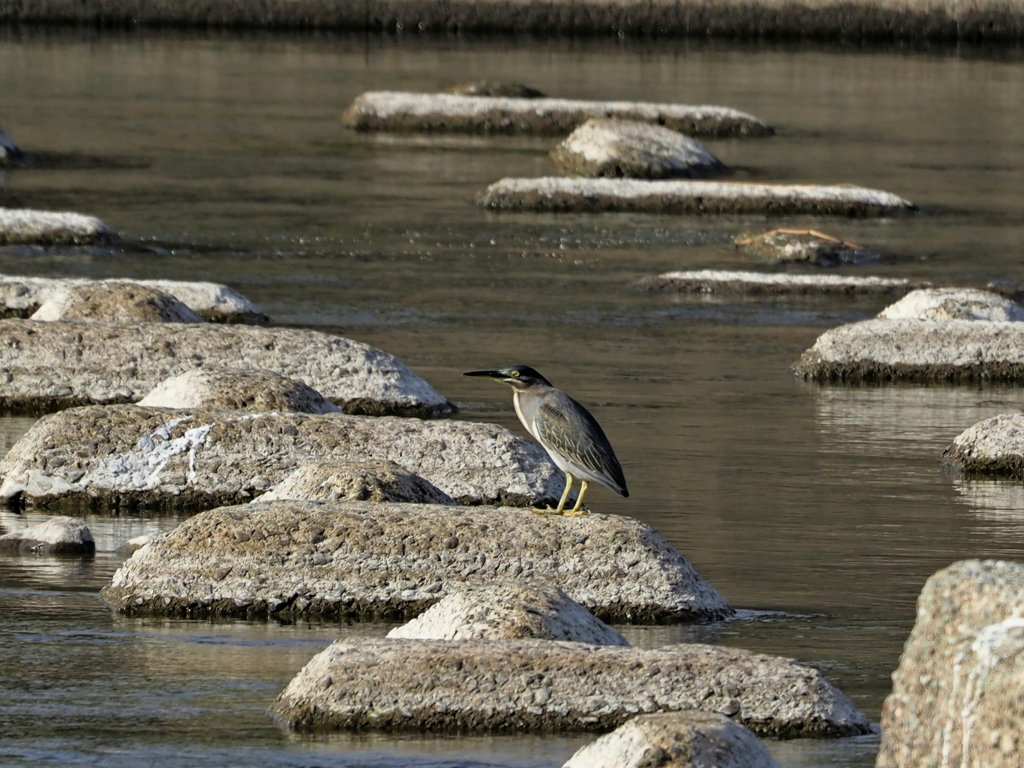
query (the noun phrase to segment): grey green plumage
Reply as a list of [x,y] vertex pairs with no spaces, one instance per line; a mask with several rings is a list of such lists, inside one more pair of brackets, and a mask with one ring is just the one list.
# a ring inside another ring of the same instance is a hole
[[[498,370],[468,372],[463,375],[489,378],[510,385],[513,389],[513,402],[518,417],[529,432],[547,452],[553,461],[567,475],[565,488],[556,510],[534,510],[569,515],[585,514],[582,502],[590,482],[597,482],[627,498],[626,482],[621,467],[605,434],[593,416],[578,402],[552,385],[537,371],[527,366],[518,365]],[[573,509],[566,511],[565,506],[575,478],[583,482]]]

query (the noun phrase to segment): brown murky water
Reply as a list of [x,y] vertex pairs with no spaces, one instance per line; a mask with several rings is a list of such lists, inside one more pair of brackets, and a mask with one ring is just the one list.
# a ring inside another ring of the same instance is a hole
[[[743,265],[730,238],[771,226],[814,226],[887,255],[871,272],[970,284],[1020,279],[1024,197],[1024,65],[1017,54],[790,49],[710,45],[349,37],[178,37],[6,32],[0,35],[1,124],[24,148],[41,155],[35,169],[0,172],[0,204],[69,209],[97,215],[127,237],[118,249],[0,248],[0,271],[11,274],[164,277],[223,281],[239,289],[282,322],[335,330],[398,354],[472,417],[518,429],[506,388],[459,376],[463,370],[520,362],[531,364],[592,409],[617,449],[633,494],[627,501],[596,488],[589,500],[596,510],[637,516],[659,528],[742,613],[739,620],[700,627],[622,627],[634,643],[650,646],[696,639],[792,656],[819,666],[875,721],[913,616],[915,597],[928,574],[960,558],[1024,555],[1024,488],[1018,484],[964,482],[941,473],[938,455],[957,432],[983,417],[1018,407],[1020,389],[987,387],[819,387],[794,380],[787,368],[823,329],[877,312],[872,302],[677,299],[628,291],[635,279],[675,268]],[[585,738],[292,737],[276,729],[263,709],[312,653],[341,633],[382,633],[378,625],[281,625],[129,620],[111,615],[94,595],[117,566],[116,546],[133,535],[174,525],[169,519],[90,518],[101,552],[91,564],[0,560],[0,761],[5,765],[69,764],[181,766],[559,766]],[[365,89],[433,89],[448,81],[483,78],[516,79],[560,96],[716,103],[741,108],[776,124],[780,135],[768,140],[707,142],[743,179],[856,183],[897,192],[923,207],[919,217],[887,221],[488,214],[469,203],[476,191],[501,176],[550,174],[548,139],[364,136],[344,132],[337,117],[353,96]],[[788,766],[871,766],[878,738],[771,744],[779,761]],[[0,445],[11,445],[32,420],[1,419]],[[17,528],[33,517],[3,514],[0,526]]]

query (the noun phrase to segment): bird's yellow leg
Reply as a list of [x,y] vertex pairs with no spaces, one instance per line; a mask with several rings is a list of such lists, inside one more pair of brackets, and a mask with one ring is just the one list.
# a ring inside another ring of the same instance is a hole
[[581,488],[574,507],[570,510],[563,513],[567,516],[581,516],[590,513],[587,509],[582,507],[583,499],[588,487],[588,482],[584,479],[581,483]]
[[564,514],[564,510],[566,502],[570,493],[574,478],[571,474],[566,473],[566,484],[557,508],[553,510],[549,507],[545,509],[533,508],[532,511],[536,514],[547,514],[560,515]]

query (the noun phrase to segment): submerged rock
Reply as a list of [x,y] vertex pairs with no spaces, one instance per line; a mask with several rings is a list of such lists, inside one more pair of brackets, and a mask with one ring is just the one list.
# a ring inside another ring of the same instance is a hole
[[733,612],[725,601],[659,533],[632,518],[600,515],[572,518],[536,515],[525,509],[360,502],[257,501],[253,504],[209,510],[191,518],[126,562],[103,592],[104,598],[119,610],[132,613],[183,615],[295,615],[415,617],[449,593],[498,581],[538,581],[558,584],[568,595],[598,616],[612,620],[698,620],[724,617]]
[[135,508],[193,510],[249,501],[307,464],[327,460],[390,460],[421,476],[462,504],[501,503],[526,506],[556,501],[565,481],[541,447],[497,425],[466,422],[356,417],[341,414],[251,413],[220,410],[169,410],[131,406],[90,406],[55,413],[34,424],[0,462],[0,498],[11,504],[32,503],[50,508],[74,508],[84,503],[103,511]]
[[751,115],[727,107],[616,101],[593,101],[547,98],[507,98],[380,91],[360,94],[345,111],[341,119],[345,125],[358,131],[398,131],[565,135],[591,118],[598,117],[635,120],[659,124],[688,135],[725,137],[770,136],[775,132],[770,126]]
[[641,290],[698,293],[737,293],[753,295],[803,296],[808,295],[900,295],[914,289],[922,283],[901,278],[857,277],[834,275],[806,275],[741,271],[707,270],[692,270],[666,273],[641,280],[634,286]]
[[780,738],[845,736],[869,732],[869,723],[850,701],[813,669],[789,660],[726,647],[690,644],[651,650],[537,640],[368,640],[337,641],[312,659],[284,689],[272,706],[272,712],[292,728],[302,730],[357,729],[437,731],[604,731],[617,727],[636,714],[660,711],[697,710],[723,713],[757,733]]
[[908,766],[1019,766],[1022,747],[1020,725],[1024,717],[1024,567],[1016,563],[998,561],[962,561],[936,573],[926,583],[918,600],[916,620],[893,677],[893,689],[883,705],[881,720],[882,739],[876,765],[880,768],[904,768]]
[[506,178],[492,184],[475,201],[487,209],[507,211],[580,212],[630,212],[676,214],[734,214],[813,215],[859,217],[891,216],[916,211],[914,204],[888,192],[851,186],[776,185],[727,182],[671,180],[592,179],[544,177],[540,178]]
[[872,263],[882,260],[880,254],[853,243],[849,243],[814,230],[774,229],[760,234],[742,237],[736,240],[736,246],[746,255],[768,264],[779,264],[798,263],[826,267]]
[[391,461],[353,459],[349,460],[336,460],[332,459],[308,464],[296,470],[260,497],[257,501],[286,500],[312,500],[331,501],[340,500],[457,505],[456,501],[427,480]]
[[969,288],[932,288],[912,292],[899,301],[882,310],[878,318],[891,319],[1004,321],[1024,322],[1024,308],[1012,300],[993,292]]
[[987,475],[1024,478],[1024,413],[1013,412],[999,415],[974,424],[956,437],[943,453],[943,463],[948,467],[968,475],[982,476]]
[[110,283],[100,282],[91,282],[83,284],[71,285],[54,291],[30,318],[39,321],[93,321],[131,323],[136,322],[169,323],[199,323],[204,322],[200,316],[172,295],[153,287],[125,282]]
[[230,325],[137,323],[114,324],[0,320],[0,369],[10,372],[0,378],[0,411],[44,411],[91,403],[123,403],[138,400],[165,379],[205,365],[226,366],[246,365],[267,369],[308,384],[348,413],[376,415],[392,414],[429,416],[450,414],[455,408],[394,356],[365,344],[315,331]]
[[0,245],[30,244],[49,245],[86,245],[110,243],[118,239],[117,234],[97,218],[74,213],[41,211],[26,209],[0,208]]
[[721,714],[710,712],[681,711],[638,715],[613,731],[584,746],[564,764],[562,768],[778,768],[771,755],[752,732]]
[[39,524],[0,536],[0,553],[70,555],[92,555],[96,548],[92,534],[82,519],[64,516],[55,516]]
[[715,157],[697,140],[658,125],[634,121],[597,118],[590,120],[575,130],[551,152],[551,157],[560,172],[569,176],[655,179],[678,178],[703,178],[719,175],[727,170],[725,165]]
[[304,383],[264,369],[209,366],[189,371],[161,382],[137,403],[140,407],[183,409],[204,408],[261,412],[276,411],[318,414],[341,412],[340,408],[327,400],[318,392]]
[[615,630],[597,618],[584,607],[570,598],[559,587],[542,583],[494,583],[464,588],[450,594],[407,623],[390,631],[387,638],[460,640],[532,638],[586,643],[596,645],[629,646],[628,642]]
[[447,86],[443,92],[457,95],[479,97],[523,98],[527,99],[544,98],[545,94],[538,90],[520,83],[515,83],[481,80],[470,82],[458,83]]

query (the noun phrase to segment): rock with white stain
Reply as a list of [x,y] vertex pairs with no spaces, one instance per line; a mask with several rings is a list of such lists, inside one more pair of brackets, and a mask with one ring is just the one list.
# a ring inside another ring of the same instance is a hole
[[162,615],[262,616],[381,616],[413,618],[450,593],[500,582],[556,582],[570,597],[596,615],[613,621],[702,620],[725,617],[734,613],[719,593],[657,532],[635,519],[607,514],[573,518],[537,515],[523,508],[480,506],[469,508],[438,505],[364,502],[257,501],[251,504],[207,510],[187,520],[128,560],[103,591],[104,598],[122,612]]
[[599,645],[628,646],[628,642],[615,630],[596,617],[557,586],[543,583],[517,583],[498,582],[459,590],[450,594],[409,622],[390,631],[387,638],[461,640],[530,638],[577,642]]
[[16,167],[25,163],[27,159],[25,153],[21,150],[4,130],[0,127],[0,168],[7,167]]
[[272,713],[294,730],[366,729],[446,732],[609,731],[639,713],[688,710],[722,713],[761,735],[783,738],[847,736],[869,732],[869,723],[843,693],[831,686],[817,670],[787,659],[719,646],[684,644],[652,650],[531,639],[446,641],[436,640],[369,639],[334,643],[312,659],[287,686],[271,707]]
[[847,242],[814,230],[773,229],[767,232],[738,238],[735,245],[746,256],[767,264],[807,264],[824,267],[865,264],[880,261],[881,255],[854,243]]
[[189,409],[195,408],[241,410],[255,412],[279,411],[319,414],[341,412],[340,408],[327,400],[318,392],[304,383],[264,369],[236,367],[207,366],[189,371],[161,382],[138,402],[139,406],[156,408]]
[[952,382],[987,381],[1015,382],[1024,380],[1024,322],[980,322],[969,320],[919,320],[877,318],[835,328],[821,335],[792,368],[802,378],[820,381],[869,382],[877,381]]
[[30,503],[51,508],[73,508],[84,503],[105,511],[131,508],[197,510],[224,504],[246,502],[265,492],[299,468],[323,460],[388,460],[422,477],[462,504],[500,503],[526,506],[556,502],[564,485],[564,477],[538,445],[496,425],[461,421],[349,416],[343,414],[253,413],[201,409],[172,411],[128,405],[80,407],[40,418],[0,461],[0,497],[13,505]]
[[32,244],[45,245],[89,245],[110,243],[118,239],[117,234],[97,218],[69,212],[53,212],[24,209],[0,208],[0,245]]
[[904,294],[927,283],[902,278],[864,277],[839,275],[810,275],[718,270],[693,270],[669,272],[646,278],[635,284],[637,290],[708,294],[737,294],[779,296],[860,296],[869,295],[896,296]]
[[538,178],[506,178],[492,184],[476,198],[477,205],[499,211],[566,212],[596,213],[603,212],[625,212],[700,215],[706,214],[815,215],[865,218],[913,213],[917,209],[912,202],[887,192],[854,186],[832,185],[792,185],[705,181],[542,177]]
[[1005,321],[1016,322],[1024,321],[1024,308],[1012,300],[993,292],[968,288],[934,288],[914,291],[881,311],[877,317],[888,319],[957,320],[992,321],[1001,322]]
[[0,410],[38,412],[91,403],[121,403],[138,401],[163,380],[196,368],[244,365],[270,370],[313,387],[346,412],[371,415],[407,415],[430,416],[450,414],[455,407],[394,356],[363,343],[311,330],[206,324],[36,322],[10,319],[0,321]]
[[58,321],[94,321],[128,323],[141,322],[164,323],[199,323],[204,322],[200,316],[172,295],[153,287],[125,282],[108,283],[104,282],[92,282],[78,285],[70,285],[53,292],[32,316],[32,320],[51,322]]
[[676,178],[704,178],[719,175],[727,170],[725,165],[715,157],[697,140],[662,126],[636,121],[594,118],[576,129],[549,154],[559,172],[571,176],[594,177],[659,179]]
[[893,676],[893,690],[884,703],[881,720],[882,738],[876,765],[880,768],[906,768],[910,766],[963,766],[993,768],[1020,766],[1024,747],[1020,726],[1024,716],[1024,566],[1006,561],[961,561],[931,576],[919,596],[915,624]]
[[97,281],[81,278],[53,278],[10,276],[0,275],[0,317],[27,318],[35,312],[55,294],[74,286],[123,283],[128,282],[160,290],[176,298],[208,322],[254,324],[259,325],[268,323],[270,319],[262,310],[243,296],[227,286],[219,283],[165,280],[133,280],[118,278]]
[[96,549],[93,536],[84,521],[78,518],[63,516],[55,516],[39,524],[0,536],[0,553],[17,554],[84,555],[92,555]]
[[393,461],[356,459],[344,460],[333,459],[308,464],[296,470],[260,497],[257,501],[296,500],[315,500],[332,501],[339,500],[417,503],[456,505],[456,501],[424,478],[403,468]]
[[770,753],[750,730],[718,713],[694,711],[681,711],[638,715],[616,729],[581,748],[564,764],[562,768],[778,768]]
[[958,435],[944,451],[942,459],[945,466],[969,476],[987,476],[1024,478],[1024,412],[1010,412],[986,419],[973,425]]

